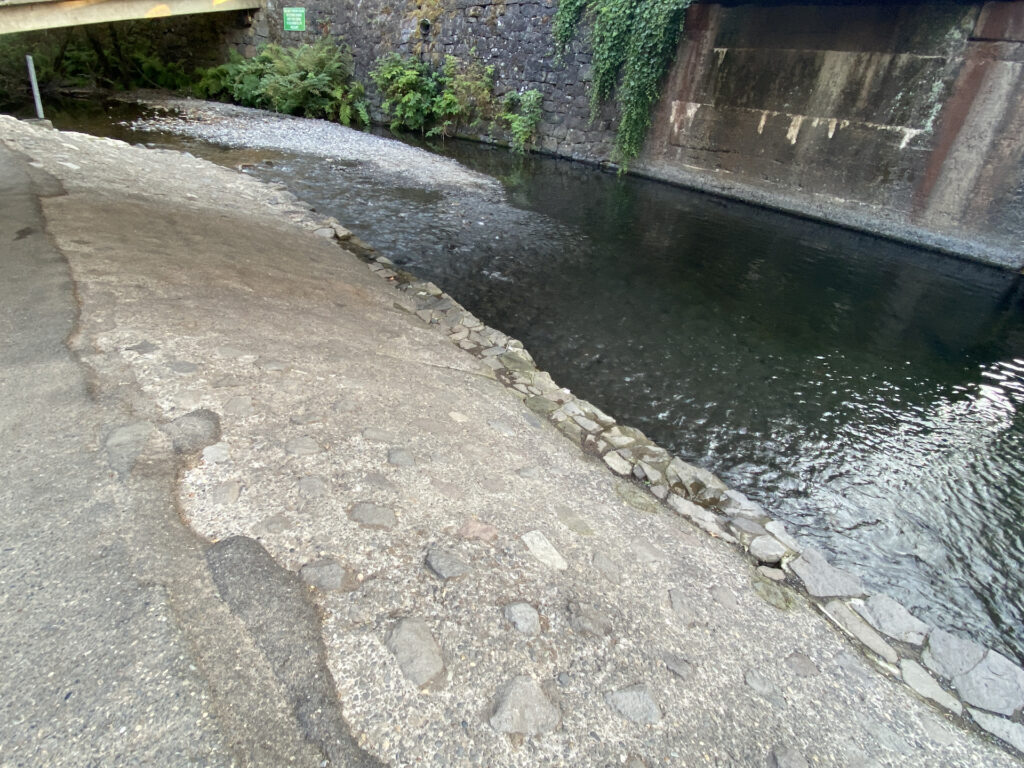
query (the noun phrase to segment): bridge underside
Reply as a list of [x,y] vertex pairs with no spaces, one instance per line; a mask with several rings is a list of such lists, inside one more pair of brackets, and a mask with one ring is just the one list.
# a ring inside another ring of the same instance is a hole
[[47,0],[43,2],[4,2],[0,1],[0,35],[10,33],[108,22],[260,8],[260,0]]

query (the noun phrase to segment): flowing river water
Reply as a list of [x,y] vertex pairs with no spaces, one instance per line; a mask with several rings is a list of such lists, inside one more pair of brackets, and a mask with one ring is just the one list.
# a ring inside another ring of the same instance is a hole
[[786,522],[801,541],[826,549],[836,563],[860,574],[870,588],[889,593],[932,624],[967,635],[1024,663],[1024,281],[1017,275],[798,218],[634,178],[620,178],[574,163],[538,157],[518,158],[505,151],[456,141],[435,149],[501,181],[505,195],[460,197],[313,154],[225,147],[164,134],[132,134],[120,121],[125,115],[77,110],[54,116],[59,126],[179,148],[282,184],[417,275],[433,280],[486,322],[520,339],[558,382],[692,462],[708,467]]

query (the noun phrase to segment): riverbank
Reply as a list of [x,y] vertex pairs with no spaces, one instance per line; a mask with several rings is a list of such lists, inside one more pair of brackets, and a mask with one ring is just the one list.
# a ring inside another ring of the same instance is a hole
[[[210,541],[256,540],[283,566],[301,575],[322,611],[325,653],[345,719],[364,748],[384,762],[399,764],[721,764],[1014,765],[1016,760],[895,682],[901,676],[956,709],[917,666],[913,632],[885,644],[842,603],[828,600],[828,612],[870,639],[879,673],[792,586],[798,574],[824,596],[846,595],[850,583],[806,553],[795,560],[781,531],[762,540],[755,508],[736,495],[714,494],[715,480],[670,458],[535,371],[520,345],[478,322],[431,285],[409,282],[385,262],[366,265],[345,252],[345,229],[314,215],[287,193],[193,158],[29,127],[4,118],[3,140],[60,180],[68,194],[43,201],[49,234],[69,262],[81,310],[76,345],[101,397],[124,399],[158,427],[195,414],[217,414],[220,428],[185,473],[178,490],[183,517]],[[945,666],[967,646],[933,632],[926,657],[944,673],[991,688],[992,654],[965,669]],[[781,553],[789,572],[758,569],[725,540],[744,533]],[[1004,739],[1021,726],[979,711],[981,724],[1001,723]],[[1014,678],[995,664],[999,689],[1012,696]],[[139,428],[125,444],[144,444],[163,433]],[[95,214],[106,206],[120,213],[117,222]],[[130,458],[122,464],[128,473],[145,471]],[[656,500],[661,491],[680,515]]]

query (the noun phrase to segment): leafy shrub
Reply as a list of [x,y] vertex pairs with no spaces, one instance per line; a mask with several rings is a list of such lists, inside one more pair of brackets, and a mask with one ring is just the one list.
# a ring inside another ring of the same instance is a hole
[[243,105],[272,110],[281,113],[332,119],[347,125],[355,123],[369,125],[369,118],[363,87],[353,79],[352,57],[349,50],[324,38],[314,44],[288,48],[273,44],[262,47],[254,57],[246,59],[233,50],[227,63],[202,71],[200,79],[193,89],[196,96],[230,100]]
[[510,147],[514,152],[523,153],[527,150],[528,146],[533,144],[542,115],[541,108],[543,97],[538,90],[532,89],[521,93],[511,92],[506,95],[503,104],[503,110],[499,118],[507,124],[511,138]]
[[429,136],[448,136],[454,134],[463,124],[473,127],[493,118],[494,66],[485,66],[474,57],[464,61],[454,56],[446,56],[440,70],[435,71],[419,60],[392,53],[378,59],[369,75],[383,96],[382,109],[391,120],[390,127],[393,131],[416,131]]
[[415,59],[402,57],[396,53],[390,53],[378,59],[369,75],[383,97],[382,110],[391,119],[390,128],[396,132],[403,130],[425,132],[434,119],[434,101],[440,90],[437,77],[427,65]]

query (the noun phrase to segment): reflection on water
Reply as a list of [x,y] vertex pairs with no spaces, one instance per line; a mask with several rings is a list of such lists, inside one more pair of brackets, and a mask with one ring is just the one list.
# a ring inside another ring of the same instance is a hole
[[[274,164],[257,166],[256,175],[283,183],[415,273],[436,281],[485,321],[523,340],[556,380],[690,460],[711,468],[791,524],[800,539],[832,551],[835,560],[861,573],[870,586],[891,593],[935,625],[961,630],[1024,661],[1024,289],[1018,276],[837,229],[641,180],[621,179],[573,164],[545,159],[522,160],[479,146],[450,143],[443,151],[505,182],[510,206],[398,187],[361,168],[267,151],[254,153]],[[191,151],[234,166],[240,153],[189,143]]]

